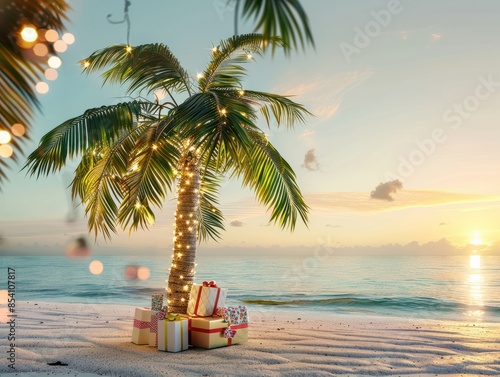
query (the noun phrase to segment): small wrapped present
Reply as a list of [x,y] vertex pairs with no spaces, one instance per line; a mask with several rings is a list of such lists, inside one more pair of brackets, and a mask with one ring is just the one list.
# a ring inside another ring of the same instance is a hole
[[161,311],[163,307],[163,294],[154,294],[152,295],[152,299],[151,310],[154,311]]
[[248,311],[246,306],[238,305],[240,306],[231,306],[227,307],[217,308],[216,315],[223,318],[225,322],[232,324],[236,324],[249,323]]
[[146,308],[136,308],[134,317],[132,337],[132,343],[140,345],[145,344],[149,344],[150,329],[151,315],[151,310]]
[[161,311],[151,311],[150,331],[149,336],[149,346],[154,346],[155,348],[158,344],[158,322]]
[[211,281],[209,282],[205,282],[201,285],[193,284],[191,291],[189,303],[188,302],[187,314],[191,316],[213,316],[218,307],[223,307],[224,305],[227,294],[227,289],[218,287],[215,282]]
[[158,350],[170,352],[179,352],[188,349],[189,344],[188,337],[188,319],[175,314],[170,313],[158,321]]
[[191,345],[209,349],[243,343],[248,341],[248,323],[232,324],[225,322],[223,318],[211,317],[195,317],[191,319],[190,327],[191,339]]

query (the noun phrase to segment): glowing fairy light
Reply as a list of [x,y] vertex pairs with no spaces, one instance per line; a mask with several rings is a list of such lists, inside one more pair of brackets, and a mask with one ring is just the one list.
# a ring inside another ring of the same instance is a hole
[[197,78],[198,80],[203,78],[204,77],[203,73],[197,73]]
[[53,56],[48,59],[48,63],[49,67],[56,69],[60,67],[62,63],[61,59],[60,58],[56,56]]
[[85,61],[83,64],[84,67],[87,68],[91,65],[90,64],[88,61]]
[[250,60],[251,60],[253,56],[252,57],[252,53],[251,55],[250,53],[246,55],[247,59]]
[[126,51],[127,53],[131,53],[133,49],[132,46],[128,45],[126,47]]
[[240,96],[244,96],[245,92],[244,90],[239,90],[238,93]]
[[20,34],[21,34],[22,39],[27,42],[33,42],[37,40],[38,36],[36,29],[30,26],[25,26],[27,27],[24,27]]
[[6,144],[10,142],[11,140],[11,135],[8,131],[2,130],[0,132],[0,144]]

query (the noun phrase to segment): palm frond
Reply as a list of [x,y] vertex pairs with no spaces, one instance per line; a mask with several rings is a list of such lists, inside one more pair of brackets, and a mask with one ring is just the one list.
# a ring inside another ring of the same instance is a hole
[[110,65],[111,67],[102,74],[103,78],[103,85],[107,82],[123,84],[128,84],[128,93],[145,90],[149,93],[158,89],[164,89],[175,92],[191,91],[191,86],[189,74],[184,69],[178,60],[172,53],[167,46],[160,44],[147,44],[134,47],[123,45],[116,45],[105,48],[95,52],[88,58],[81,61],[84,71],[88,73],[98,70]]
[[[243,2],[242,14],[249,18],[253,18],[256,22],[255,32],[260,32],[267,39],[276,36],[280,36],[283,40],[285,49],[285,53],[289,54],[292,48],[300,47],[304,48],[308,42],[314,47],[314,39],[310,27],[308,17],[301,4],[298,0],[237,0]],[[273,45],[272,50],[274,54],[276,46]],[[239,16],[235,13],[235,17]]]
[[65,164],[67,159],[85,153],[90,148],[95,148],[103,144],[107,144],[120,136],[122,132],[131,130],[135,125],[143,106],[149,106],[150,102],[133,101],[124,103],[87,110],[84,114],[66,121],[43,136],[36,150],[29,155],[26,163],[23,169],[28,168],[30,175],[45,175],[60,170]]
[[154,220],[154,216],[148,207],[152,205],[158,208],[162,206],[168,191],[172,191],[175,180],[175,168],[180,155],[179,149],[180,141],[171,133],[167,137],[161,132],[167,124],[172,120],[168,118],[164,118],[160,121],[150,122],[146,125],[146,129],[137,140],[131,155],[127,173],[123,180],[126,192],[118,213],[118,220],[122,226],[134,230],[140,226],[145,228]]
[[144,131],[145,127],[141,126],[126,133],[118,140],[111,145],[105,145],[88,151],[83,157],[75,172],[75,177],[71,185],[73,200],[78,196],[85,207],[85,212],[89,217],[89,231],[94,230],[96,238],[99,230],[107,239],[111,238],[111,233],[116,231],[116,227],[118,211],[118,205],[126,194],[126,187],[124,183],[130,159],[131,152],[134,148],[139,133]]
[[221,231],[224,231],[224,217],[221,211],[218,207],[219,202],[218,199],[219,191],[222,180],[216,166],[212,162],[208,168],[203,171],[201,178],[201,182],[199,202],[197,215],[198,223],[197,235],[199,241],[204,241],[210,238],[216,240],[221,238]]
[[[81,191],[84,195],[82,198],[82,203],[85,207],[85,213],[88,218],[89,231],[94,231],[96,239],[99,233],[103,234],[106,239],[110,239],[112,233],[116,233],[116,222],[118,210],[117,204],[120,200],[122,190],[118,179],[116,179],[116,168],[112,162],[113,160],[110,154],[93,161],[90,168],[81,180],[85,190]],[[105,149],[100,151],[104,153],[108,151]]]
[[312,115],[304,106],[293,101],[288,97],[270,93],[256,91],[246,90],[245,93],[246,98],[253,101],[256,105],[261,104],[260,111],[269,126],[273,118],[279,126],[283,123],[289,128],[293,128],[296,123],[304,123],[305,121],[304,115]]
[[234,174],[243,178],[243,185],[249,187],[254,191],[259,202],[271,210],[271,216],[270,221],[279,224],[281,228],[288,228],[292,231],[295,227],[298,215],[306,225],[307,224],[309,208],[304,201],[303,196],[296,181],[296,176],[291,167],[271,144],[262,133],[251,130],[247,130],[254,143],[250,151],[241,150],[240,159],[235,163]]
[[278,46],[281,45],[281,39],[277,37],[266,38],[259,34],[247,34],[245,35],[236,35],[228,39],[222,40],[217,48],[212,51],[211,56],[211,60],[199,81],[199,88],[200,92],[204,92],[221,87],[241,88],[240,80],[245,73],[245,69],[240,65],[249,61],[249,54],[261,54],[264,45],[270,44]]

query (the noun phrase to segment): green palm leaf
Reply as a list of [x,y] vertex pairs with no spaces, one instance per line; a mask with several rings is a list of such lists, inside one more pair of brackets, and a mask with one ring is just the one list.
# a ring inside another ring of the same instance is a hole
[[245,97],[257,105],[261,105],[260,111],[269,126],[272,119],[273,119],[277,122],[278,126],[284,123],[287,127],[292,128],[294,127],[296,123],[304,123],[305,121],[304,115],[312,115],[304,106],[293,101],[288,97],[270,93],[247,90],[245,92]]
[[138,127],[126,133],[112,145],[102,146],[88,151],[83,157],[75,172],[75,177],[71,185],[73,199],[79,198],[84,205],[86,214],[89,215],[89,231],[94,230],[96,238],[99,231],[107,238],[111,237],[111,232],[116,232],[115,226],[118,213],[118,204],[122,201],[126,191],[124,180],[129,165],[130,153],[134,148],[139,132],[144,131],[144,127]]
[[197,216],[198,220],[198,240],[203,241],[207,240],[210,238],[216,240],[221,238],[221,233],[224,229],[224,217],[221,211],[218,207],[219,203],[218,199],[220,186],[222,180],[213,160],[204,171],[201,177],[202,183],[200,189],[200,196]]
[[163,89],[170,90],[174,92],[181,92],[186,91],[190,94],[190,78],[188,74],[182,67],[177,59],[165,45],[161,44],[147,44],[134,47],[123,45],[115,45],[100,50],[94,53],[88,58],[80,62],[84,67],[84,71],[89,73],[103,68],[110,65],[112,67],[103,73],[103,85],[107,82],[123,84],[128,83],[128,92],[147,90],[149,93],[158,89]]
[[[314,47],[314,39],[309,24],[308,17],[298,0],[236,0],[243,1],[242,13],[248,18],[253,18],[257,24],[254,30],[261,32],[264,38],[268,39],[275,36],[280,36],[283,40],[285,49],[285,53],[289,53],[291,49],[300,45],[303,49],[308,42]],[[274,53],[277,46],[273,45],[272,51]],[[239,15],[235,13],[235,18]]]
[[37,149],[29,155],[24,168],[28,168],[31,175],[37,174],[37,177],[60,170],[65,164],[67,159],[87,152],[88,148],[94,148],[104,144],[111,143],[114,139],[118,138],[123,130],[128,131],[134,127],[141,113],[141,108],[149,108],[150,102],[134,101],[120,104],[87,110],[83,115],[67,120],[45,135],[41,140]]
[[166,136],[161,132],[165,125],[172,121],[168,118],[163,118],[162,120],[143,124],[146,128],[137,140],[133,149],[130,153],[130,160],[127,173],[123,179],[123,184],[126,189],[126,193],[119,209],[118,220],[122,226],[135,230],[140,226],[145,228],[155,220],[149,205],[161,207],[169,191],[172,191],[175,180],[175,168],[180,156],[179,147],[182,143],[171,133]]
[[199,91],[204,92],[221,87],[230,88],[241,88],[240,80],[245,73],[244,68],[240,65],[249,61],[248,54],[260,54],[263,50],[263,46],[269,44],[280,46],[282,41],[276,37],[266,38],[259,34],[247,34],[245,35],[236,35],[220,42],[216,49],[212,51],[211,60],[199,81]]
[[259,202],[268,207],[271,211],[271,216],[270,221],[279,224],[281,228],[288,228],[292,231],[295,227],[298,215],[306,225],[307,223],[309,207],[305,204],[302,194],[296,181],[296,176],[291,167],[271,144],[263,134],[249,129],[248,133],[252,138],[254,143],[250,151],[241,150],[240,157],[234,171],[236,176],[242,176],[243,180],[243,185],[253,189]]

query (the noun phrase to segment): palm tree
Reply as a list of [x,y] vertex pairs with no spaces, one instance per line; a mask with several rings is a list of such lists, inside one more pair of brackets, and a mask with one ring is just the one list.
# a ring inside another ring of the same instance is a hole
[[[0,16],[2,21],[0,25],[0,130],[9,131],[12,125],[20,122],[26,129],[26,136],[29,137],[34,110],[40,110],[40,104],[36,96],[34,86],[46,67],[42,63],[38,57],[18,47],[16,41],[23,26],[27,24],[31,25],[38,29],[54,29],[60,32],[67,17],[66,15],[70,8],[66,0],[39,0],[35,1],[17,0],[11,0],[0,6]],[[238,34],[238,21],[239,17],[253,18],[256,24],[255,31],[260,31],[266,38],[280,34],[284,42],[285,52],[289,53],[291,49],[300,45],[304,47],[307,41],[314,47],[314,43],[307,16],[298,0],[236,0],[235,23],[235,34]],[[11,161],[16,161],[18,153],[22,152],[21,139],[14,138],[11,143],[14,151]],[[0,158],[0,189],[7,176],[5,169],[8,165],[7,160]],[[125,0],[125,13],[128,21],[128,7],[131,1]],[[57,54],[48,43],[52,56]]]
[[257,124],[259,111],[268,125],[274,120],[279,126],[292,128],[309,113],[304,107],[285,96],[243,88],[244,64],[263,52],[263,46],[270,44],[282,45],[278,37],[267,39],[260,34],[236,35],[223,41],[212,50],[209,64],[195,82],[168,48],[160,43],[137,46],[117,45],[98,50],[82,63],[85,72],[89,73],[110,66],[103,74],[103,82],[126,84],[130,93],[165,91],[170,99],[162,103],[138,97],[128,102],[88,110],[80,116],[67,120],[49,132],[42,138],[38,147],[28,158],[25,168],[38,177],[59,171],[70,158],[81,158],[71,185],[72,195],[83,203],[88,220],[89,231],[110,238],[118,225],[125,229],[146,228],[156,220],[152,208],[162,206],[168,194],[177,193],[172,261],[167,292],[170,311],[185,313],[194,276],[197,240],[217,239],[224,228],[224,217],[218,206],[218,194],[223,177],[239,177],[243,185],[253,190],[258,201],[271,211],[270,221],[283,228],[294,229],[298,217],[307,224],[308,210],[291,167],[268,140]]
[[[35,85],[38,79],[43,73],[45,67],[40,58],[35,55],[28,49],[24,49],[18,45],[20,34],[24,26],[30,26],[36,29],[54,29],[60,32],[63,28],[63,24],[66,19],[65,14],[70,8],[66,0],[40,0],[34,1],[16,0],[0,1],[0,131],[11,132],[11,126],[17,123],[22,124],[29,137],[30,125],[35,109],[39,109],[40,105],[35,92]],[[5,169],[8,165],[6,160],[0,157],[0,187],[7,177]],[[18,152],[22,149],[21,145],[22,139],[13,138],[10,143],[14,152]],[[50,44],[46,45],[52,55],[57,55]],[[12,154],[12,161],[16,161],[16,153]]]

